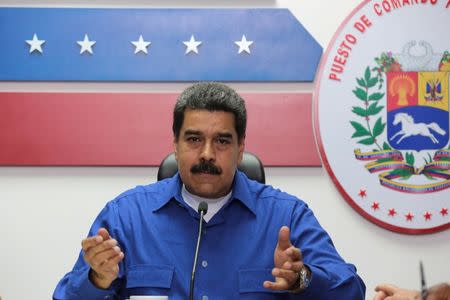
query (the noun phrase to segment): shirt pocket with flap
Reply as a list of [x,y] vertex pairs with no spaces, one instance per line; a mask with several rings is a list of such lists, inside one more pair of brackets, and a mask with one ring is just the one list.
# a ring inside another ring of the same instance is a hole
[[279,298],[283,293],[286,294],[286,292],[274,291],[267,289],[263,287],[263,282],[267,280],[270,281],[274,281],[274,278],[271,273],[273,269],[267,268],[246,268],[238,270],[238,277],[239,287],[240,299],[245,299],[246,296],[251,297],[248,299],[255,299],[256,293],[258,293],[258,299],[282,299],[284,298]]
[[143,265],[134,265],[129,267],[126,278],[126,288],[130,295],[167,295],[172,285],[174,270],[174,266],[164,265],[154,265],[147,264]]

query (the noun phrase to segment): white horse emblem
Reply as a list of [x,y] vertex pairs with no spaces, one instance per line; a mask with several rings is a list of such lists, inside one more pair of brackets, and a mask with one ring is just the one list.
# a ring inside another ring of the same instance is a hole
[[424,123],[414,123],[413,117],[405,113],[397,113],[394,118],[393,125],[397,125],[397,124],[401,123],[401,130],[394,135],[390,138],[391,141],[396,137],[400,135],[400,139],[396,143],[398,144],[404,139],[411,136],[420,135],[430,138],[434,144],[440,143],[432,133],[428,130],[431,129],[441,135],[445,135],[446,131],[441,128],[437,123],[433,122],[428,124]]

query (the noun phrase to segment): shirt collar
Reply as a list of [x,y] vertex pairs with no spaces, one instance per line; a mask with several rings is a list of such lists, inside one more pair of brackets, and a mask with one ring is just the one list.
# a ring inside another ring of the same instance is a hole
[[232,199],[236,199],[238,200],[246,206],[252,213],[256,215],[256,210],[255,203],[256,199],[255,197],[251,195],[249,185],[249,180],[245,174],[238,170],[237,169],[235,176],[233,186],[234,184]]
[[[181,194],[182,182],[178,172],[174,176],[167,180],[165,184],[160,191],[162,191],[161,196],[155,199],[155,207],[153,211],[157,211],[168,203],[172,199],[184,205]],[[245,205],[250,211],[256,215],[255,199],[251,195],[248,183],[248,179],[245,174],[237,170],[234,177],[233,186],[233,190],[232,201],[236,199]]]
[[171,200],[174,199],[180,203],[184,204],[183,203],[181,195],[181,190],[182,184],[181,179],[178,172],[171,178],[165,180],[165,184],[161,189],[161,194],[155,200],[154,198],[155,204],[153,211],[157,211],[164,206]]

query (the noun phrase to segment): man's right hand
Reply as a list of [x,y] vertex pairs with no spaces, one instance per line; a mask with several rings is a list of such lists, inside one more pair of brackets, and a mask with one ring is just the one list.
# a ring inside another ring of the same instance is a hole
[[89,275],[89,278],[94,285],[100,288],[105,289],[109,288],[112,282],[117,278],[119,271],[119,263],[124,258],[124,254],[121,250],[116,240],[111,238],[108,232],[105,228],[100,228],[97,235],[82,240],[82,248],[84,252],[84,260],[88,263],[91,268]]

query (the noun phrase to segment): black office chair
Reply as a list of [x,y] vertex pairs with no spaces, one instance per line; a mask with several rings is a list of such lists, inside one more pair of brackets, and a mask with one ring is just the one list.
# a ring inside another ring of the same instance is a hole
[[[255,180],[261,183],[265,184],[265,174],[263,166],[261,162],[257,156],[253,154],[248,152],[244,152],[242,162],[238,165],[238,169],[247,175],[248,178]],[[178,170],[178,166],[173,152],[163,159],[159,167],[157,176],[157,180],[159,181],[166,178],[172,177]]]

